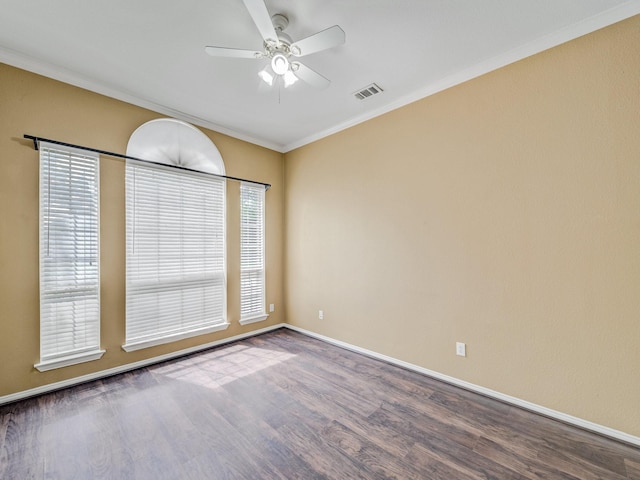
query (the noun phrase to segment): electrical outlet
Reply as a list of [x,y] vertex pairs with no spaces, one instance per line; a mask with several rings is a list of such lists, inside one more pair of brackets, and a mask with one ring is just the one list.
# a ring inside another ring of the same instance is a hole
[[464,357],[466,357],[466,344],[461,342],[456,342],[456,355]]
[[319,310],[318,313],[318,318],[319,320],[323,320],[324,316],[324,314],[323,310]]
[[274,304],[269,304],[269,311],[270,313],[274,312],[275,309]]

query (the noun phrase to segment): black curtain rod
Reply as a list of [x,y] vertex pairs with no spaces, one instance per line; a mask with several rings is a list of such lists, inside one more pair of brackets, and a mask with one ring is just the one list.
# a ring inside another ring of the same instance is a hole
[[[101,154],[119,158],[135,160],[140,162],[157,164],[157,162],[142,159],[117,153],[74,144],[58,141],[30,135],[24,134],[24,138],[33,141],[35,150],[39,150],[39,146],[38,142],[42,141],[53,144],[58,145],[76,148]],[[271,188],[271,184],[250,180],[229,176],[200,171],[175,165],[161,164],[165,166],[177,169],[184,170],[231,180],[255,184],[264,186],[266,191]]]

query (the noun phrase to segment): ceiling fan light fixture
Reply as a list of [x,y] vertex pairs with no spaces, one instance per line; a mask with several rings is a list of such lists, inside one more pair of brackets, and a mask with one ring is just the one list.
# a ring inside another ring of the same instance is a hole
[[262,69],[258,74],[258,75],[264,82],[270,86],[274,85],[273,84],[274,77],[270,73],[265,70],[267,69]]
[[294,73],[290,70],[288,70],[283,76],[285,89],[286,88],[293,85],[294,84],[298,81],[298,79]]
[[289,62],[285,56],[281,54],[277,54],[272,58],[271,65],[274,72],[278,75],[284,75],[289,69]]
[[297,61],[297,57],[301,57],[337,47],[344,44],[346,39],[345,33],[338,24],[294,42],[290,36],[284,31],[290,23],[286,15],[278,14],[270,15],[263,0],[242,0],[263,40],[263,51],[214,46],[205,46],[205,52],[213,57],[255,59],[265,59],[268,63],[258,75],[267,85],[271,86],[279,81],[282,76],[282,85],[289,87],[299,80],[318,88],[327,88],[331,82],[319,73]]

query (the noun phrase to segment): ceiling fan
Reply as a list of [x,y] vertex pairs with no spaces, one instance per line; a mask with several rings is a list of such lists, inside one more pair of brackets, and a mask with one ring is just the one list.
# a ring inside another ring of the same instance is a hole
[[270,16],[263,0],[243,0],[264,41],[262,51],[241,49],[213,46],[205,46],[205,52],[212,56],[217,57],[254,59],[270,59],[271,61],[259,74],[260,78],[270,86],[281,77],[285,87],[291,86],[299,79],[315,87],[324,88],[330,84],[330,80],[295,59],[338,46],[345,43],[345,32],[337,25],[331,27],[295,42],[283,31],[289,24],[288,18],[282,14],[277,14]]

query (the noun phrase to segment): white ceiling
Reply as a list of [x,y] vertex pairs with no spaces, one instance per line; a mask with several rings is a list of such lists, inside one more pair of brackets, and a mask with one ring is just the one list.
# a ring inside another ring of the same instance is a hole
[[[640,0],[266,0],[269,14],[284,13],[291,21],[286,31],[295,41],[337,24],[347,33],[345,45],[300,59],[333,82],[322,91],[300,82],[288,89],[264,88],[257,75],[267,60],[214,58],[204,53],[204,45],[262,50],[262,40],[242,0],[0,0],[0,61],[30,70],[283,152],[292,149],[481,74],[634,15],[640,13]],[[366,100],[356,100],[352,93],[374,82],[384,89],[383,93]]]

